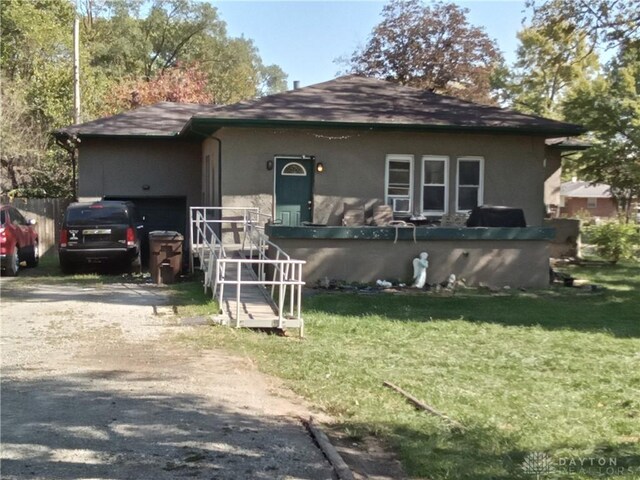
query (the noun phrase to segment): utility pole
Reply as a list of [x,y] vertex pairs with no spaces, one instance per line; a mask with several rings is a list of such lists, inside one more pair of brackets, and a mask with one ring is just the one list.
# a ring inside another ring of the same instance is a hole
[[73,33],[74,45],[74,59],[73,72],[74,94],[74,123],[78,125],[81,121],[80,98],[80,64],[79,55],[80,57],[79,48],[79,19],[76,10],[76,14],[74,20],[74,29]]
[[[80,34],[80,26],[78,12],[78,4],[76,0],[74,11],[74,19],[73,40],[74,46],[73,69],[74,103],[74,116],[73,123],[77,124],[81,123],[80,90],[80,44],[79,40]],[[76,177],[77,165],[77,145],[76,144],[71,152],[72,170],[72,193],[74,202],[78,200],[77,193],[77,181]]]

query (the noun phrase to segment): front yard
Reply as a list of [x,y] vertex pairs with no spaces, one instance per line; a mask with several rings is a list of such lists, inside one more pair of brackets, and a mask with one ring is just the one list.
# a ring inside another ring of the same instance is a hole
[[[433,479],[488,479],[539,478],[640,478],[640,267],[637,263],[617,266],[573,267],[571,274],[607,287],[595,292],[561,287],[539,292],[483,293],[473,290],[450,297],[424,294],[407,295],[319,294],[305,299],[306,339],[301,340],[217,327],[185,340],[202,348],[222,347],[248,354],[262,369],[284,379],[289,386],[338,419],[340,428],[356,442],[364,435],[376,435],[397,451],[409,475]],[[416,410],[398,394],[382,386],[385,379],[397,385],[464,425],[463,431],[453,429],[441,418]]]

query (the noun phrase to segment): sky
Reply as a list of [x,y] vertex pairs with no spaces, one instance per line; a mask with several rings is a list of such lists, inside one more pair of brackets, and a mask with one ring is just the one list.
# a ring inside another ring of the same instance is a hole
[[[301,87],[333,79],[345,70],[345,66],[335,62],[340,58],[348,58],[357,48],[365,45],[373,27],[381,21],[381,12],[385,2],[369,0],[349,1],[330,0],[326,1],[309,1],[305,0],[289,1],[209,0],[217,8],[221,18],[227,23],[228,34],[233,37],[243,36],[254,41],[264,64],[277,64],[288,74],[289,89],[295,79],[300,81]],[[471,24],[484,27],[489,36],[496,40],[508,63],[514,61],[517,45],[516,32],[521,29],[524,15],[524,1],[481,1],[456,1],[460,6],[469,9],[468,19]]]

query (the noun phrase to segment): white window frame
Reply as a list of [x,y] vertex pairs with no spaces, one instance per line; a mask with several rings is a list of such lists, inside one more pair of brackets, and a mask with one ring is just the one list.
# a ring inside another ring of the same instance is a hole
[[[385,162],[385,180],[384,187],[385,191],[384,194],[385,204],[388,205],[391,198],[393,211],[395,213],[413,213],[414,163],[414,156],[407,154],[387,154]],[[391,162],[404,162],[409,163],[410,167],[409,194],[408,193],[409,206],[408,210],[404,211],[395,210],[395,204],[394,199],[405,199],[405,196],[393,195],[388,195],[389,187],[389,166]]]
[[456,166],[456,204],[455,202],[456,213],[465,213],[470,210],[465,209],[463,210],[459,209],[459,190],[461,186],[477,186],[475,185],[462,185],[459,183],[460,179],[460,163],[466,161],[474,161],[479,162],[479,179],[477,205],[479,206],[483,205],[484,191],[484,157],[478,156],[463,156],[457,157]]
[[598,201],[597,197],[587,197],[587,209],[596,209],[598,206]]
[[[421,185],[420,206],[423,215],[431,215],[435,216],[437,215],[441,216],[445,214],[449,211],[449,164],[450,160],[449,156],[437,155],[422,155],[421,174]],[[444,211],[430,210],[424,210],[424,186],[444,186]],[[425,184],[425,174],[426,170],[425,165],[425,161],[440,161],[444,162],[444,184]]]

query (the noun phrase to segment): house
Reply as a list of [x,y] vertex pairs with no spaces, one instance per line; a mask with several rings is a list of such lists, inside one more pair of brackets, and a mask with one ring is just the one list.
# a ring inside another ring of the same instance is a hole
[[560,208],[559,212],[561,217],[574,217],[582,215],[586,215],[596,218],[615,218],[618,212],[616,203],[610,192],[610,186],[605,184],[595,184],[585,181],[580,181],[574,177],[570,182],[562,182],[560,196]]
[[[452,272],[473,284],[484,282],[494,285],[543,286],[548,283],[548,242],[554,232],[542,226],[548,197],[559,177],[561,154],[568,147],[545,143],[546,139],[579,135],[585,131],[580,126],[473,103],[375,79],[348,75],[323,83],[228,106],[161,104],[59,130],[56,137],[79,139],[79,198],[130,199],[138,203],[154,228],[166,228],[186,233],[187,209],[191,206],[256,207],[275,219],[265,229],[271,240],[294,257],[307,261],[304,272],[307,283],[326,277],[351,281],[374,281],[379,278],[410,279],[411,260],[424,251],[429,252],[429,282],[445,280]],[[502,205],[522,209],[528,225],[522,228],[474,228],[435,226],[436,220],[467,212],[478,205]],[[396,220],[417,218],[428,226],[342,225],[346,210],[363,210],[362,218],[372,218],[376,205],[389,205]]]

